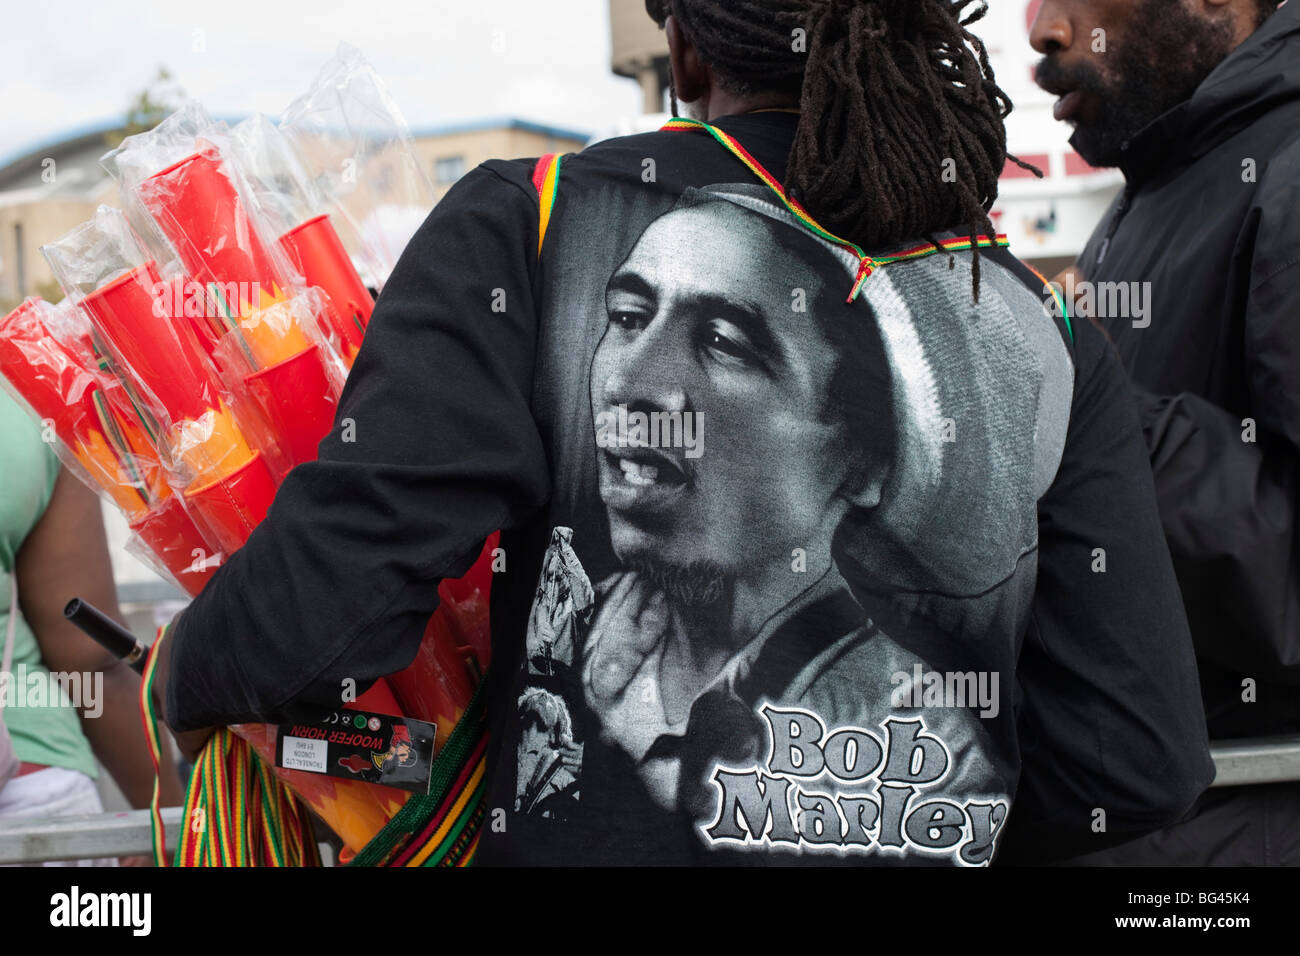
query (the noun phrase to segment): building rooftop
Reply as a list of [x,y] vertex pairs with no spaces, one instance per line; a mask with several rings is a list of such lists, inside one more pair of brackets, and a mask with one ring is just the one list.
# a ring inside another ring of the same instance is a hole
[[540,135],[586,142],[592,135],[591,131],[553,126],[515,117],[499,116],[421,126],[412,129],[412,137],[416,139],[504,128],[534,133]]
[[[45,186],[42,176],[45,160],[53,159],[58,166],[78,173],[67,178],[64,183],[72,192],[83,193],[105,175],[97,171],[98,160],[109,148],[104,137],[122,129],[121,118],[88,122],[72,127],[0,157],[0,192]],[[411,131],[416,140],[441,136],[506,128],[557,138],[586,142],[591,136],[590,131],[556,127],[516,117],[498,116],[417,127]],[[239,115],[213,117],[232,126],[246,117]],[[56,179],[55,189],[43,189],[45,195],[60,191]],[[61,170],[59,179],[65,179]]]

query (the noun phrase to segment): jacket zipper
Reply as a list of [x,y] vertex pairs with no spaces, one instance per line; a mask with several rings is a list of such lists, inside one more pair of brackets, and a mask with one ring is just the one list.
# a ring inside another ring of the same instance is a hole
[[1098,253],[1096,264],[1099,265],[1104,261],[1113,238],[1117,232],[1118,228],[1128,209],[1131,201],[1131,191],[1127,186],[1122,195],[1114,216],[1111,221]]

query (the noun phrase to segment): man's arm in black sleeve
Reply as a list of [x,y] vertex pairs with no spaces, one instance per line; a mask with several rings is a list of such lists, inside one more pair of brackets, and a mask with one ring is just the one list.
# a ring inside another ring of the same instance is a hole
[[1177,820],[1214,778],[1194,656],[1181,599],[1160,524],[1146,452],[1126,378],[1109,344],[1087,322],[1077,322],[1075,395],[1065,452],[1055,481],[1039,505],[1039,569],[1033,616],[1017,666],[1018,716],[1022,762],[1020,783],[999,856],[999,862],[1040,862],[1072,856],[1131,840]]
[[1300,325],[1296,312],[1300,296],[1300,231],[1295,214],[1300,205],[1300,139],[1269,162],[1237,244],[1250,265],[1241,326],[1247,408],[1227,410],[1190,394],[1160,396],[1139,391],[1139,410],[1147,438],[1164,527],[1185,598],[1198,654],[1208,662],[1273,683],[1300,685]]
[[437,601],[437,582],[466,572],[492,530],[518,525],[550,495],[548,461],[529,406],[537,330],[531,288],[538,239],[537,200],[513,164],[492,162],[469,173],[442,200],[411,241],[381,295],[342,397],[334,428],[320,445],[319,460],[294,468],[280,489],[268,516],[174,624],[168,639],[173,644],[166,693],[166,720],[176,731],[253,720],[270,722],[298,718],[339,706],[345,679],[359,689],[410,664]]
[[1158,396],[1138,391],[1139,409],[1149,446],[1161,516],[1185,600],[1198,656],[1219,666],[1277,683],[1300,684],[1300,528],[1296,517],[1300,502],[1300,450],[1261,422],[1250,423],[1194,395]]

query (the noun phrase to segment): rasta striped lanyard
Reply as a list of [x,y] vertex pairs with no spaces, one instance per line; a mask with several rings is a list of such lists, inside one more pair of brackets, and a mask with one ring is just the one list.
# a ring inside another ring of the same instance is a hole
[[798,201],[788,195],[780,183],[733,137],[713,125],[688,118],[674,118],[660,128],[664,131],[684,131],[705,130],[750,169],[780,200],[802,226],[822,239],[851,253],[860,262],[855,281],[846,301],[852,303],[857,297],[865,281],[877,268],[899,261],[923,258],[942,250],[952,252],[968,250],[974,245],[983,248],[1009,246],[1007,236],[999,234],[994,238],[980,235],[973,241],[969,238],[956,238],[940,242],[938,248],[933,244],[928,243],[883,256],[870,256],[858,245],[835,235],[820,225]]
[[551,153],[540,157],[535,166],[532,177],[533,184],[539,195],[539,215],[538,256],[540,257],[545,237],[554,207],[557,194],[563,155]]

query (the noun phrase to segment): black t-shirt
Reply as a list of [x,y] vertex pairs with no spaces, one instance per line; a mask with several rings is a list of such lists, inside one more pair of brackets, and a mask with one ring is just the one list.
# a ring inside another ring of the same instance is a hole
[[[270,515],[176,624],[168,712],[175,727],[288,718],[333,709],[341,680],[369,681],[409,664],[443,578],[463,574],[490,532],[501,527],[506,569],[494,577],[487,816],[477,860],[488,863],[961,863],[1068,856],[1150,831],[1181,815],[1212,777],[1189,636],[1155,508],[1144,446],[1122,374],[1102,337],[1086,323],[1070,325],[1043,306],[1041,283],[1004,249],[983,250],[979,304],[973,302],[969,251],[882,264],[860,284],[859,258],[813,232],[749,168],[705,131],[663,131],[607,141],[563,159],[543,239],[534,161],[489,161],[456,184],[412,241],[382,295],[338,412],[340,425],[282,487]],[[767,111],[717,121],[779,183],[797,118]]]

